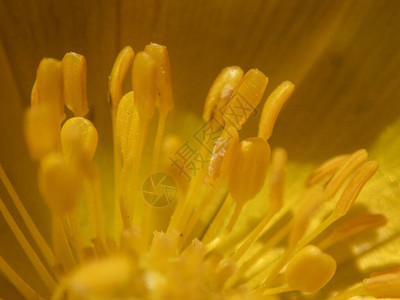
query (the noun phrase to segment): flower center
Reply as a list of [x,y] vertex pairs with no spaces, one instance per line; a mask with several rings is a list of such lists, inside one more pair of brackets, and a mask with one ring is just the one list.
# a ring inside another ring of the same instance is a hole
[[[1,200],[0,211],[54,299],[230,299],[241,297],[254,299],[275,297],[288,292],[317,293],[329,282],[341,264],[325,251],[333,245],[350,239],[359,234],[386,225],[384,216],[369,214],[342,219],[351,208],[362,189],[377,170],[376,162],[368,160],[367,151],[361,150],[329,159],[311,174],[307,180],[300,204],[285,203],[284,191],[286,179],[287,152],[282,148],[271,149],[268,142],[281,109],[295,89],[291,81],[283,81],[267,98],[262,111],[257,135],[240,141],[238,133],[253,114],[262,98],[269,80],[258,68],[245,72],[239,67],[226,67],[216,78],[206,98],[203,115],[204,125],[193,135],[194,139],[181,143],[168,135],[164,138],[168,112],[174,107],[168,54],[165,46],[152,43],[135,55],[129,45],[119,53],[109,77],[109,96],[114,136],[114,192],[112,217],[106,219],[100,183],[99,171],[92,159],[96,151],[98,137],[96,128],[85,116],[88,112],[86,92],[86,59],[77,53],[67,53],[62,60],[43,59],[39,66],[32,92],[31,106],[26,113],[25,126],[26,141],[32,158],[40,161],[39,184],[41,193],[52,214],[52,247],[48,245],[32,221],[2,168],[0,177],[41,253],[37,254]],[[336,295],[335,300],[358,295],[382,297],[399,296],[399,270],[391,270],[360,282],[357,286]],[[0,269],[24,297],[31,299],[44,299],[30,286],[0,256]],[[246,205],[252,201],[263,201],[268,209],[255,226],[241,226]],[[329,201],[335,201],[330,214],[315,226],[310,226],[310,221]],[[132,91],[123,94],[123,82],[130,68],[132,73]],[[83,228],[78,215],[83,209],[89,222],[88,229]],[[64,104],[75,115],[65,121]],[[285,217],[292,208],[296,213],[286,222]],[[156,125],[155,135],[150,137],[151,125]],[[145,153],[148,147],[152,157],[147,161]],[[147,178],[146,190],[139,190]],[[156,204],[162,196],[165,205]],[[148,198],[144,201],[142,191]]]

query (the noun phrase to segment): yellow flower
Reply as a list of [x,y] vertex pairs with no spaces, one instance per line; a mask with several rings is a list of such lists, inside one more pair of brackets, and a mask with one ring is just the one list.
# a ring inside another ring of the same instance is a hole
[[[84,54],[88,64],[88,100],[91,112],[88,118],[94,123],[99,134],[99,144],[95,159],[101,171],[102,196],[108,204],[113,197],[112,123],[107,102],[107,80],[116,54],[124,45],[131,45],[139,52],[150,40],[168,45],[172,70],[175,108],[168,117],[166,133],[180,137],[167,139],[174,151],[195,134],[202,124],[200,117],[207,90],[221,68],[231,65],[239,65],[246,70],[257,67],[270,78],[267,95],[281,82],[288,79],[296,84],[296,90],[282,112],[270,142],[272,148],[283,146],[288,152],[287,180],[285,194],[286,207],[295,207],[307,176],[324,160],[336,154],[351,153],[360,148],[367,147],[370,158],[378,162],[379,170],[362,191],[354,208],[356,215],[369,213],[384,214],[389,223],[384,228],[330,250],[339,266],[334,278],[319,293],[310,296],[319,299],[331,296],[375,272],[390,268],[400,262],[398,231],[400,160],[400,139],[396,131],[400,128],[398,99],[399,69],[399,47],[397,11],[400,5],[395,1],[318,2],[305,4],[301,1],[280,2],[272,1],[245,1],[238,3],[211,1],[200,5],[168,2],[108,1],[92,4],[74,1],[66,3],[0,3],[0,24],[2,31],[0,52],[2,109],[0,161],[29,212],[47,240],[51,239],[51,216],[39,194],[35,166],[28,156],[23,139],[22,121],[24,109],[28,104],[37,66],[42,56],[61,58],[70,50]],[[15,271],[42,295],[49,296],[49,291],[37,275],[3,220],[1,219],[0,254]],[[156,292],[170,286],[172,291],[182,285],[182,291],[197,290],[189,285],[205,274],[214,274],[210,266],[187,268],[196,262],[177,260],[175,265],[191,278],[188,283],[169,268],[164,273],[151,272],[142,277],[137,274],[128,278],[145,278]],[[264,188],[260,196],[246,205],[236,224],[231,238],[227,237],[220,251],[226,255],[236,238],[251,231],[265,215]],[[147,260],[144,268],[127,268],[126,257],[114,257],[102,265],[84,268],[72,278],[80,284],[101,270],[109,270],[118,284],[125,279],[123,275],[146,270]],[[325,263],[327,273],[333,271],[329,259],[314,249],[305,248],[297,260]],[[0,298],[18,300],[18,293],[3,279],[0,283]],[[298,270],[295,259],[285,276],[290,285],[298,287]],[[27,231],[3,188],[1,196],[26,235]],[[250,118],[240,138],[256,135],[257,118]],[[157,233],[155,251],[166,250],[169,238]],[[310,223],[311,231],[333,206],[327,205]],[[280,255],[285,246],[275,249],[258,263],[262,266],[275,255]],[[222,277],[235,266],[225,261],[218,269]],[[269,241],[275,231],[285,227],[276,226],[261,241]],[[129,282],[140,292],[144,282]],[[223,284],[219,276],[210,281],[216,285]],[[242,182],[240,177],[230,189],[230,193]],[[297,297],[301,293],[287,294],[282,297]],[[57,157],[47,163],[56,166]],[[87,222],[82,222],[83,231],[87,230]],[[166,284],[165,278],[177,279]],[[192,251],[202,247],[195,243]],[[237,194],[242,195],[243,188],[238,188]],[[108,229],[107,233],[112,236],[113,230]],[[161,265],[152,270],[162,270]],[[261,280],[255,276],[253,283]]]

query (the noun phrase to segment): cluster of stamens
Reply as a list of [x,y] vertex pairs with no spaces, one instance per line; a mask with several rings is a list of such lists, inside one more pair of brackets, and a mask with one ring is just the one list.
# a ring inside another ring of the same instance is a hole
[[[188,181],[168,159],[171,140],[164,132],[168,113],[173,107],[170,67],[166,47],[152,43],[136,55],[128,45],[119,53],[109,78],[109,95],[114,137],[114,199],[103,199],[99,173],[93,160],[98,140],[97,130],[85,116],[88,112],[86,92],[86,62],[84,56],[68,52],[61,61],[45,58],[40,63],[25,120],[25,136],[31,156],[41,164],[38,175],[40,191],[51,212],[52,246],[48,245],[31,219],[4,171],[0,168],[1,179],[36,244],[38,251],[30,244],[0,198],[0,210],[48,291],[48,295],[40,295],[0,256],[0,270],[26,299],[42,299],[51,295],[52,299],[276,299],[286,292],[317,293],[335,276],[337,261],[325,251],[334,245],[386,224],[385,216],[369,214],[341,219],[350,209],[365,185],[377,170],[377,162],[368,160],[367,152],[363,150],[329,159],[311,174],[304,187],[304,194],[293,218],[284,223],[284,217],[289,210],[284,200],[287,154],[283,148],[270,149],[269,142],[278,114],[295,88],[289,80],[282,83],[268,96],[262,111],[257,135],[240,141],[239,132],[260,102],[269,80],[258,68],[245,72],[239,67],[228,67],[222,70],[212,85],[205,102],[203,118],[221,129],[210,154],[202,150],[207,166]],[[371,276],[346,290],[328,294],[333,299],[347,299],[354,296],[369,295],[379,298],[400,296],[400,270],[394,269]],[[178,184],[178,193],[171,210],[161,211],[166,222],[155,222],[161,212],[143,200],[140,190],[145,178],[156,172],[163,172],[173,177]],[[234,235],[247,203],[256,198],[269,209],[253,228],[244,227],[240,235]],[[336,201],[330,214],[315,227],[310,229],[310,221],[328,201]],[[123,94],[123,82],[130,69],[132,73],[132,91]],[[89,222],[89,229],[83,229],[79,213],[83,209]],[[248,110],[240,110],[235,102],[239,96],[247,102]],[[148,164],[143,164],[145,147],[150,147],[152,153]],[[148,137],[150,124],[157,124],[155,137]],[[64,105],[75,115],[65,120]],[[285,251],[272,252],[282,243]],[[104,209],[105,204],[114,209],[111,213]],[[283,224],[276,230],[271,229],[277,223]],[[265,242],[261,237],[267,233],[269,237]],[[113,216],[105,219],[104,214]]]

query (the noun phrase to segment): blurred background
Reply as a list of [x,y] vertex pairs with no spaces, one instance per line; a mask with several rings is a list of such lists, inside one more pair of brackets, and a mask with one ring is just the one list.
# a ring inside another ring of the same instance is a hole
[[[278,121],[272,144],[284,146],[290,150],[293,159],[320,159],[338,153],[351,151],[360,146],[367,147],[383,127],[393,122],[400,112],[399,96],[400,70],[399,0],[376,1],[366,0],[350,1],[264,1],[260,0],[240,1],[142,1],[122,0],[100,1],[18,1],[0,1],[1,52],[8,65],[2,64],[2,76],[9,70],[15,83],[21,105],[26,106],[29,102],[30,92],[38,63],[44,57],[62,58],[66,51],[74,51],[86,55],[88,67],[88,93],[94,120],[101,119],[105,129],[109,126],[109,115],[106,103],[107,91],[107,79],[116,55],[122,47],[130,44],[137,53],[150,41],[167,45],[170,54],[176,107],[181,110],[200,113],[208,89],[221,68],[230,65],[239,65],[245,70],[256,66],[270,78],[268,93],[280,82],[287,79],[295,83],[297,88]],[[10,88],[2,82],[2,96]],[[316,142],[322,146],[314,152]],[[3,97],[2,102],[10,100]]]

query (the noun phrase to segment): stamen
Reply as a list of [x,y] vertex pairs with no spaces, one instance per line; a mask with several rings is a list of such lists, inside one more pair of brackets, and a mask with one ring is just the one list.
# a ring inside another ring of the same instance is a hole
[[336,156],[330,159],[325,162],[317,169],[311,174],[306,183],[306,187],[310,187],[319,183],[325,179],[326,178],[331,176],[332,175],[349,159],[350,155],[339,155],[341,156]]
[[89,120],[81,117],[75,117],[67,120],[62,127],[61,132],[61,141],[64,157],[69,161],[76,163],[76,166],[80,168],[86,168],[80,171],[83,171],[87,174],[89,170],[87,170],[97,148],[98,137],[97,130]]
[[207,207],[211,202],[212,201],[216,191],[216,187],[217,185],[214,186],[213,185],[207,194],[207,195],[201,202],[200,204],[195,211],[187,223],[184,227],[183,232],[183,236],[180,242],[179,247],[181,247],[184,243],[191,233],[196,224],[206,209]]
[[223,116],[226,126],[234,126],[237,131],[241,129],[243,125],[252,114],[256,107],[260,102],[268,83],[268,79],[262,72],[257,69],[251,69],[245,74],[227,106]]
[[[66,279],[58,293],[61,297],[62,291],[66,291],[70,299],[88,298],[111,297],[124,291],[129,291],[129,285],[132,284],[134,268],[130,259],[123,256],[115,256],[88,264],[81,268],[74,274],[70,277]],[[60,297],[54,299],[64,299]]]
[[122,154],[123,166],[124,169],[129,169],[134,162],[136,163],[135,159],[137,158],[135,149],[137,149],[140,144],[139,135],[139,126],[140,120],[138,111],[134,100],[134,96],[133,92],[128,92],[130,93],[125,94],[120,103],[118,107],[116,122],[116,134],[118,138],[118,147],[121,154]]
[[48,106],[54,115],[61,121],[65,119],[64,108],[63,86],[63,82],[62,63],[56,59],[48,58],[43,58],[38,67],[36,83],[37,81],[37,89],[39,104],[41,106]]
[[331,199],[336,193],[339,189],[342,184],[353,172],[367,160],[368,154],[366,150],[362,149],[355,152],[350,156],[346,162],[335,174],[326,186],[325,190],[327,197],[327,199]]
[[271,283],[275,277],[281,270],[294,254],[308,244],[302,244],[302,246],[296,247],[297,243],[301,241],[309,223],[310,218],[315,211],[319,208],[324,198],[323,188],[319,186],[314,186],[306,195],[306,199],[295,216],[293,221],[288,224],[291,228],[291,232],[289,238],[289,243],[288,247],[284,253],[279,259],[269,270],[265,279],[260,286],[258,290],[265,290]]
[[[72,251],[67,239],[66,232],[63,222],[63,218],[61,216],[53,215],[52,218],[52,236],[53,248],[57,261],[61,264],[62,268],[61,269],[61,273],[67,272],[75,269],[76,265],[75,259],[72,253]],[[74,236],[74,240],[80,237]]]
[[35,81],[32,88],[31,93],[31,107],[35,106],[39,104],[39,99],[37,87],[37,80],[35,80]]
[[132,85],[135,96],[135,103],[141,119],[145,118],[149,119],[153,117],[156,100],[157,93],[156,84],[157,66],[155,61],[150,55],[145,52],[139,52],[136,56],[133,62],[132,71]]
[[311,188],[306,195],[306,199],[303,203],[298,211],[294,217],[293,226],[289,239],[289,248],[292,249],[296,244],[304,235],[306,231],[309,224],[310,219],[313,215],[320,207],[321,203],[325,200],[323,188],[320,186],[316,186]]
[[338,217],[344,216],[350,209],[364,186],[369,180],[376,172],[378,168],[378,164],[374,161],[369,161],[371,162],[364,163],[356,172],[349,183],[346,187],[341,196],[334,209],[334,214]]
[[243,255],[254,243],[271,220],[271,219],[281,208],[283,204],[283,191],[285,175],[285,169],[286,165],[287,157],[286,151],[281,148],[278,148],[273,151],[272,160],[272,167],[270,181],[270,192],[269,203],[270,205],[267,213],[264,217],[250,234],[242,245],[236,250],[232,256],[232,260],[236,262],[240,259]]
[[156,105],[159,111],[159,116],[157,132],[153,148],[153,155],[151,167],[151,171],[152,173],[156,171],[158,167],[158,162],[162,141],[164,135],[166,118],[168,112],[172,109],[174,104],[173,102],[172,87],[170,65],[167,47],[153,43],[151,43],[145,47],[145,52],[149,54],[154,60],[156,64],[156,87],[158,92],[158,96],[156,99]]
[[59,141],[60,137],[59,127],[60,123],[59,119],[54,113],[51,108],[45,105],[37,105],[26,110],[24,121],[24,128],[25,138],[30,155],[33,159],[38,160],[42,158],[49,153],[57,151],[60,143]]
[[99,177],[96,171],[93,177],[89,178],[89,181],[84,183],[84,187],[86,195],[88,211],[92,219],[93,217],[94,225],[92,222],[92,226],[95,230],[96,237],[105,245],[106,241],[104,219],[103,215],[102,200],[100,186]]
[[265,103],[259,124],[259,129],[258,136],[263,138],[267,140],[271,137],[274,126],[277,118],[283,106],[294,90],[294,84],[289,81],[284,81],[271,93]]
[[230,222],[227,226],[227,232],[231,231],[245,203],[256,196],[264,184],[267,173],[271,152],[269,144],[264,139],[257,137],[249,138],[241,142],[238,148],[235,152],[234,160],[236,164],[231,170],[229,175],[228,182],[229,190],[236,203],[235,210]]
[[0,270],[15,287],[26,299],[35,300],[46,300],[42,297],[25,282],[12,268],[8,265],[4,259],[0,255]]
[[342,292],[336,296],[331,298],[328,299],[330,300],[345,300],[358,296],[367,295],[367,293],[365,290],[364,286],[360,283],[354,286],[349,289]]
[[[231,235],[245,204],[257,195],[265,184],[271,153],[268,142],[281,109],[294,90],[294,84],[285,80],[269,96],[263,108],[257,136],[239,142],[238,132],[253,113],[262,98],[269,80],[259,69],[251,69],[243,77],[243,69],[234,66],[223,69],[217,77],[208,93],[203,112],[204,121],[217,124],[218,131],[211,133],[210,141],[217,138],[211,158],[204,146],[195,152],[210,165],[196,170],[194,179],[184,183],[182,177],[175,179],[179,184],[178,201],[166,231],[151,234],[155,209],[146,203],[134,210],[139,201],[138,194],[139,176],[158,171],[167,115],[174,106],[168,53],[165,46],[152,43],[134,57],[132,47],[126,47],[119,53],[109,78],[109,91],[114,139],[114,221],[115,237],[120,237],[120,244],[106,238],[102,214],[100,180],[93,159],[98,138],[96,129],[91,122],[81,117],[70,118],[59,130],[64,116],[64,103],[77,116],[84,116],[88,111],[86,91],[86,62],[84,57],[75,53],[67,53],[61,62],[54,59],[42,59],[31,94],[31,107],[26,116],[25,127],[27,143],[32,156],[40,161],[39,188],[52,213],[52,236],[54,256],[22,205],[0,164],[0,177],[33,237],[60,281],[58,285],[43,264],[0,199],[0,211],[41,278],[52,292],[52,300],[91,298],[181,298],[193,293],[202,298],[247,298],[275,299],[282,293],[296,291],[307,293],[318,291],[328,283],[336,271],[336,261],[321,249],[365,231],[384,225],[387,220],[379,214],[353,218],[336,227],[317,247],[308,244],[348,212],[364,186],[377,170],[376,162],[367,162],[367,152],[362,149],[351,154],[334,157],[321,165],[309,178],[301,198],[306,198],[292,219],[286,222],[282,219],[291,209],[290,205],[283,206],[287,158],[285,150],[279,147],[273,151],[269,181],[268,210],[256,227]],[[400,272],[396,270],[374,275],[336,297],[340,299],[358,295],[399,296]],[[141,162],[149,127],[156,107],[158,111],[158,127],[155,135],[150,169],[141,170]],[[325,201],[333,198],[339,190],[343,190],[332,213],[306,236],[309,221]],[[0,269],[26,298],[43,299],[18,276],[0,256]],[[92,244],[86,248],[77,216],[78,199],[82,196],[86,199],[91,228],[89,238]],[[289,242],[284,251],[273,263],[266,257],[286,236]],[[122,96],[123,81],[132,64],[132,91]],[[272,232],[265,243],[252,248],[262,234],[279,222],[285,224]],[[180,168],[173,169],[167,158],[163,163],[163,168],[178,176],[183,172]],[[165,226],[170,214],[160,212],[161,219],[156,224]],[[135,211],[141,212],[134,222],[139,225],[132,226]],[[189,280],[189,284],[182,288],[182,279]],[[182,168],[191,163],[186,159]],[[232,209],[234,214],[226,220]],[[173,144],[169,141],[164,150]],[[202,243],[198,240],[204,232]],[[120,253],[117,257],[108,253]]]
[[86,82],[87,72],[86,61],[85,57],[79,54],[73,52],[69,52],[63,57],[62,64],[63,75],[64,91],[64,97],[65,105],[73,112],[75,116],[85,116],[89,111],[88,107],[86,89]]
[[396,298],[400,297],[400,269],[398,268],[392,271],[384,272],[374,275],[369,278],[363,280],[363,286],[368,294],[378,299],[383,298]]
[[[190,187],[188,199],[184,205],[178,205],[173,217],[177,216],[180,220],[179,228],[182,228],[182,231],[190,233],[203,213],[211,202],[220,182],[224,176],[219,176],[222,174],[226,174],[233,160],[234,151],[238,141],[238,134],[234,127],[229,127],[224,129],[223,133],[217,141],[213,149],[213,153],[204,180],[202,180],[203,176],[199,175],[195,178],[194,182]],[[196,201],[197,194],[201,187],[205,183],[211,183],[211,188],[206,197],[206,198],[201,201],[194,214],[186,225],[186,223],[194,208]],[[184,235],[183,240],[184,240],[189,237]],[[171,223],[175,223],[174,218]]]
[[236,202],[245,202],[255,197],[264,184],[270,159],[270,154],[271,152],[269,144],[261,138],[253,137],[242,141],[239,145],[235,152],[233,160],[237,163],[230,171],[228,184],[230,193]]
[[283,198],[285,179],[286,173],[287,155],[286,151],[282,148],[277,148],[272,151],[271,168],[271,174],[269,182],[269,199],[270,207],[269,209],[276,212],[280,210],[283,205]]
[[332,233],[328,236],[323,239],[317,246],[322,249],[326,249],[336,243],[346,240],[348,240],[357,235],[361,233],[366,231],[375,229],[386,225],[387,219],[382,215],[377,215],[369,214],[367,215],[357,216],[344,221],[336,227]]
[[[263,245],[259,250],[246,261],[241,265],[237,273],[235,275],[237,281],[239,279],[249,270],[269,251],[286,237],[290,231],[292,227],[292,221],[281,227],[271,238],[269,238]],[[258,272],[253,275],[254,277]],[[265,268],[268,266],[265,264]],[[264,268],[260,268],[262,271]]]
[[[174,223],[179,225],[176,227],[171,227],[176,229],[182,233],[185,228],[187,223],[192,213],[195,208],[196,204],[198,204],[198,196],[202,189],[204,185],[204,179],[205,173],[204,175],[205,170],[195,176],[193,180],[191,180],[187,194],[185,198],[183,198],[183,204],[177,212],[176,217]],[[209,189],[208,194],[213,193],[212,190],[216,188],[214,185],[210,187],[206,187]],[[204,147],[200,153],[204,158],[206,155],[206,151]],[[202,200],[205,201],[211,201],[209,200]]]
[[395,298],[400,298],[400,272],[398,266],[394,268],[381,272],[373,274],[368,278],[364,279],[361,283],[359,283],[351,288],[342,292],[338,295],[329,300],[343,300],[351,298],[357,296],[366,296],[368,295],[378,299]]
[[[133,207],[128,207],[126,196],[127,180],[128,172],[134,163],[134,168],[131,181],[135,185],[131,187],[135,192],[136,183],[140,165],[141,149],[140,124],[141,120],[137,109],[134,100],[133,92],[128,92],[120,101],[118,108],[116,120],[116,132],[118,140],[119,150],[122,155],[122,167],[121,184],[119,188],[120,195],[119,196],[121,213],[124,225],[125,228],[129,228],[130,220],[129,221]],[[133,201],[129,201],[133,204]]]
[[239,139],[238,133],[234,127],[229,127],[224,130],[222,134],[218,139],[214,146],[212,155],[210,163],[208,167],[208,171],[205,179],[205,183],[215,184],[216,180],[221,176],[224,177],[227,173],[234,162],[233,159],[234,154],[234,150],[238,147],[238,143]]
[[3,168],[0,163],[0,178],[3,183],[13,202],[24,222],[27,228],[31,234],[34,240],[47,262],[49,266],[55,266],[55,259],[53,251],[51,249],[39,231],[37,227],[33,221],[23,205],[21,200],[15,190]]
[[223,119],[220,111],[227,102],[231,97],[234,91],[238,86],[242,78],[244,73],[241,68],[236,66],[227,67],[222,70],[214,81],[209,91],[205,101],[203,113],[203,118],[207,123],[211,118],[215,118],[220,124],[223,124]]
[[52,218],[52,231],[53,247],[57,260],[61,262],[65,268],[70,269],[74,267],[75,263],[69,246],[67,241],[62,223],[63,217],[74,213],[80,193],[80,177],[76,170],[71,165],[67,163],[61,155],[55,153],[47,156],[41,161],[41,165],[39,173],[39,187],[43,197],[53,213]]
[[127,46],[121,50],[116,59],[109,77],[109,100],[111,103],[111,110],[113,130],[113,139],[114,161],[114,203],[113,207],[114,211],[114,230],[117,237],[119,233],[118,221],[120,216],[120,210],[119,206],[120,198],[120,184],[121,162],[122,164],[121,154],[119,148],[119,138],[116,129],[116,120],[118,107],[122,96],[122,87],[125,76],[133,61],[134,53],[130,46]]
[[222,224],[225,220],[226,216],[229,212],[233,203],[233,199],[230,194],[228,194],[223,203],[217,214],[211,223],[204,236],[202,239],[202,243],[206,244],[210,243],[213,239],[215,239],[218,232],[218,231],[222,225]]
[[[71,235],[73,238],[74,244],[71,243],[74,247],[77,253],[79,260],[82,261],[84,260],[84,244],[82,232],[80,224],[78,219],[77,212],[76,212],[72,214],[71,214],[66,218],[69,224],[70,231]],[[67,267],[71,268],[75,266],[74,262],[74,258],[70,261],[73,262]],[[67,226],[66,226],[64,222],[63,227],[64,231],[66,231]],[[63,233],[61,233],[65,235],[67,234]],[[72,255],[71,258],[73,258]]]
[[321,251],[317,246],[309,245],[301,250],[288,264],[285,273],[285,277],[290,288],[304,292],[312,293],[317,291],[327,284],[336,272],[336,262],[331,256]]
[[[96,150],[98,138],[97,130],[89,120],[81,117],[74,117],[65,122],[61,130],[61,140],[64,157],[70,162],[75,164],[79,171],[83,173],[85,178],[84,185],[87,203],[89,218],[92,228],[95,232],[98,239],[104,244],[105,242],[104,224],[103,217],[101,199],[101,193],[99,190],[98,176],[95,167],[91,161]],[[80,227],[77,222],[75,228],[79,229]]]
[[114,121],[119,103],[122,97],[122,90],[123,82],[127,72],[131,66],[134,56],[134,52],[130,46],[126,46],[121,50],[116,59],[113,66],[111,73],[109,77],[109,88],[110,100],[112,105],[112,109],[113,121]]
[[229,191],[236,204],[235,209],[227,226],[224,231],[207,246],[208,250],[211,251],[227,234],[231,232],[238,219],[243,208],[246,203],[257,195],[263,186],[266,178],[270,155],[270,146],[264,139],[257,137],[253,137],[242,141],[234,152],[232,160],[238,164],[231,167],[228,176],[228,183]]
[[[144,147],[147,135],[149,118],[150,120],[153,116],[157,97],[157,88],[156,84],[157,68],[156,62],[150,55],[145,52],[139,52],[135,57],[132,68],[132,85],[135,96],[135,104],[140,118],[139,127],[140,138],[139,151],[140,156]],[[148,232],[151,214],[150,207],[148,206],[144,206],[145,211],[142,220],[142,232],[144,239],[144,243],[147,244]],[[136,165],[132,177],[132,190],[136,191],[140,166],[141,165]]]
[[39,174],[39,187],[44,199],[52,211],[56,215],[65,215],[73,212],[76,206],[80,192],[80,179],[77,171],[58,154],[50,154],[41,161],[41,166]]
[[172,83],[171,78],[170,63],[167,49],[165,46],[154,43],[151,43],[146,46],[144,51],[151,56],[154,60],[156,64],[156,86],[159,96],[157,98],[156,105],[160,111],[170,111],[174,106],[172,90]]
[[[264,296],[269,295],[276,295],[287,292],[293,291],[296,290],[290,287],[286,284],[285,285],[273,288],[268,289],[263,292],[263,294]],[[269,299],[268,297],[267,299]]]
[[214,283],[217,289],[222,289],[224,286],[227,280],[236,272],[237,268],[235,263],[236,262],[232,261],[229,257],[221,262],[216,270],[216,274],[214,279]]
[[38,274],[45,284],[48,289],[52,290],[55,288],[56,284],[55,280],[50,274],[28,241],[25,237],[5,205],[2,199],[0,197],[0,211],[4,218],[20,245],[23,250],[31,262]]
[[356,172],[353,176],[343,192],[330,216],[326,219],[311,233],[307,236],[300,240],[296,246],[296,251],[301,249],[308,244],[313,240],[327,228],[333,223],[346,214],[351,207],[364,186],[369,179],[374,175],[377,170],[377,163],[374,161],[370,161],[361,166]]

